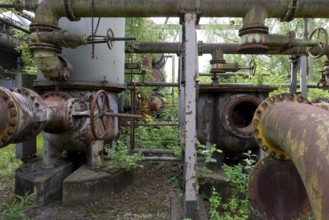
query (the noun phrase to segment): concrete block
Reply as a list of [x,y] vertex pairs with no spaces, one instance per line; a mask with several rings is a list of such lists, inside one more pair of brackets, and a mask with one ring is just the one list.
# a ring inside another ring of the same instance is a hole
[[90,169],[85,166],[82,166],[64,180],[63,184],[62,205],[65,206],[69,206],[82,205],[86,204],[103,199],[126,188],[133,180],[133,171],[127,172],[120,170],[94,170]]
[[43,169],[41,160],[40,162],[28,163],[24,164],[16,171],[15,178],[15,193],[18,195],[23,196],[26,194],[32,194],[35,204],[41,206],[46,204],[54,200],[61,198],[62,188],[62,184],[65,178],[72,173],[72,163],[68,162],[62,162],[54,168],[48,169]]

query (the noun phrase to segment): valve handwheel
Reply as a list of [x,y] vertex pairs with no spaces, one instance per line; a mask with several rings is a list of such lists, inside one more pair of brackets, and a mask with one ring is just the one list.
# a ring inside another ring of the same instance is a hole
[[110,112],[110,106],[109,99],[106,92],[104,90],[100,90],[98,91],[97,91],[92,100],[90,108],[90,124],[92,133],[96,140],[97,139],[102,139],[105,135],[108,129],[109,125],[106,119],[109,116],[106,116],[106,112]]
[[328,35],[327,31],[323,28],[320,27],[320,28],[315,29],[310,35],[309,39],[312,40],[312,38],[316,38],[314,40],[317,44],[318,45],[314,46],[318,48],[318,53],[316,54],[312,54],[311,50],[315,47],[313,46],[311,46],[307,47],[307,51],[310,57],[314,58],[318,58],[324,55],[327,49],[328,45]]
[[113,40],[112,40],[114,37],[114,33],[112,29],[110,27],[107,31],[106,36],[106,40],[108,48],[111,50],[113,46]]
[[256,69],[257,65],[255,60],[253,58],[251,61],[250,59],[249,66],[249,70],[251,75],[255,75],[256,71]]

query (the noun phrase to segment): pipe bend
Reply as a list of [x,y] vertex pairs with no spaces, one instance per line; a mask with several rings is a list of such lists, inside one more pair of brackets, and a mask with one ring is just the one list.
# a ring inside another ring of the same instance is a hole
[[38,50],[34,51],[34,58],[36,62],[36,64],[38,68],[47,79],[51,80],[60,81],[64,81],[68,80],[71,75],[73,71],[73,69],[70,63],[64,58],[60,55],[58,55],[56,51],[46,50]]

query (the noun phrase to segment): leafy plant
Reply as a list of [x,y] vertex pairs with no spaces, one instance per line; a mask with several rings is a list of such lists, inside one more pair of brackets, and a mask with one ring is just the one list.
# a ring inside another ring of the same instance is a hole
[[16,197],[16,201],[10,204],[5,204],[5,210],[1,212],[0,213],[0,219],[13,220],[20,219],[24,220],[28,220],[29,219],[28,214],[28,210],[34,207],[35,207],[31,193],[30,195],[20,196],[17,195]]
[[[207,146],[199,144],[198,146],[197,144],[197,150],[198,154],[204,158],[204,160],[205,164],[210,163],[216,163],[217,161],[213,156],[213,155],[216,151],[218,153],[222,153],[222,150],[218,149],[217,148],[215,144],[213,144],[209,149]],[[201,173],[210,173],[213,171],[205,166],[202,166],[200,170]]]
[[251,206],[249,202],[249,199],[247,183],[249,176],[249,172],[252,168],[255,161],[250,151],[243,154],[247,157],[244,159],[245,165],[239,164],[232,166],[224,165],[223,169],[225,173],[228,177],[231,189],[231,194],[230,198],[228,202],[224,202],[218,192],[213,188],[212,190],[212,194],[209,200],[211,206],[210,211],[211,216],[213,220],[243,220],[248,219],[249,214],[251,210]]
[[108,167],[111,168],[121,168],[127,171],[139,168],[143,167],[142,166],[142,165],[138,163],[143,159],[141,153],[130,154],[129,151],[128,147],[123,141],[119,139],[115,143],[112,147],[112,148],[107,147],[105,149],[108,155],[110,160],[109,161]]

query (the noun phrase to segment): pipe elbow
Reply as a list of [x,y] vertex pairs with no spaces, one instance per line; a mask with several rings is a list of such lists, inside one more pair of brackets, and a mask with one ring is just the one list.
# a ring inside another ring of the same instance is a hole
[[39,71],[41,71],[45,78],[55,81],[65,81],[69,79],[72,73],[73,69],[71,65],[66,59],[59,55],[55,51],[39,50],[34,52],[34,57]]

